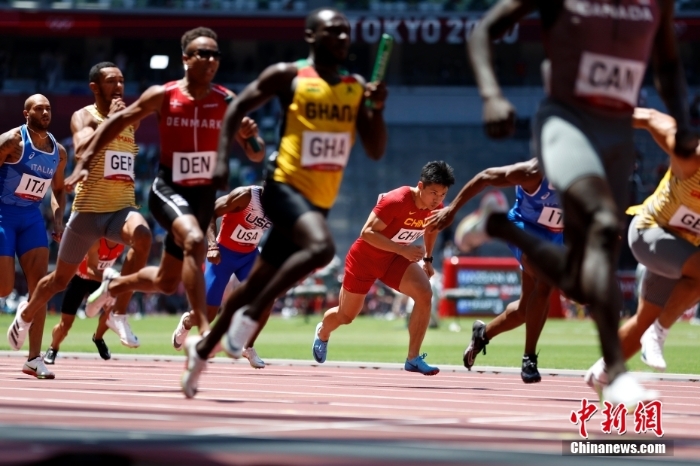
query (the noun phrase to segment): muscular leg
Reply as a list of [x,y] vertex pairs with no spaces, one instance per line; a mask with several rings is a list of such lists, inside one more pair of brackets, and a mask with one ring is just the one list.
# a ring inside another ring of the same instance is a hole
[[65,314],[61,314],[61,318],[58,324],[53,328],[52,333],[52,341],[50,347],[57,351],[60,349],[60,345],[65,338],[72,327],[75,319],[75,315]]
[[[42,282],[51,275],[45,277],[48,267],[48,263],[49,255],[48,248],[40,247],[28,251],[19,258],[20,265],[26,277],[29,289],[30,305],[33,300],[35,303],[35,307],[34,314],[27,315],[28,306],[25,310],[22,317],[25,322],[33,322],[29,332],[29,350],[28,361],[40,355],[46,314],[46,303],[55,293],[51,293],[42,301],[37,297]],[[67,281],[63,285],[59,291],[65,288]]]
[[685,261],[682,270],[682,276],[676,283],[662,312],[659,317],[659,323],[664,329],[669,329],[684,312],[693,305],[697,303],[700,296],[700,250]]
[[15,274],[15,256],[0,256],[0,274],[3,278],[0,282],[0,297],[5,297],[12,293],[14,288]]
[[296,222],[292,230],[292,241],[302,249],[290,256],[249,304],[249,308],[246,313],[253,320],[259,321],[265,311],[274,301],[280,295],[300,280],[315,270],[328,264],[332,259],[335,253],[335,248],[325,217],[317,212],[306,212]]
[[274,302],[273,302],[265,311],[258,322],[259,325],[255,332],[252,336],[248,344],[248,347],[254,347],[255,342],[260,334],[264,328],[270,316],[271,312]]
[[509,331],[522,325],[526,320],[526,305],[534,287],[534,278],[523,269],[522,278],[521,299],[508,304],[505,311],[499,315],[487,324],[485,332],[486,339],[490,340],[502,333]]
[[[550,295],[552,291],[552,287],[543,279],[536,276],[531,276],[534,281],[531,293],[528,293],[528,298],[523,298],[525,301],[525,322],[526,328],[525,349],[524,354],[535,354],[538,341],[548,316],[549,310]],[[533,268],[526,256],[523,256],[524,272],[529,275],[528,271],[532,270]]]
[[618,332],[624,357],[626,361],[636,354],[641,348],[640,339],[645,332],[653,323],[662,312],[662,308],[645,300],[640,297],[638,304],[637,313],[621,326]]
[[[138,272],[143,269],[146,265],[151,247],[152,237],[150,230],[146,221],[140,214],[132,213],[127,219],[122,229],[121,235],[123,241],[131,247],[122,266],[121,275],[128,275]],[[126,314],[127,308],[134,291],[128,291],[118,295],[112,310],[116,314]],[[95,336],[99,339],[106,329],[100,333],[100,325]],[[101,319],[101,324],[105,323],[107,316]]]
[[109,328],[106,323],[108,319],[110,314],[110,310],[103,310],[99,317],[98,324],[96,328],[95,335],[95,339],[103,339],[105,334]]
[[409,336],[409,343],[407,359],[412,360],[418,356],[429,324],[431,311],[432,291],[428,277],[420,266],[416,263],[411,263],[404,273],[399,289],[400,292],[405,294],[414,300],[414,305],[411,314],[408,326]]
[[321,341],[328,341],[332,332],[342,325],[349,325],[359,314],[363,307],[366,294],[351,293],[342,287],[339,296],[339,305],[326,311],[323,318],[321,327],[318,333]]

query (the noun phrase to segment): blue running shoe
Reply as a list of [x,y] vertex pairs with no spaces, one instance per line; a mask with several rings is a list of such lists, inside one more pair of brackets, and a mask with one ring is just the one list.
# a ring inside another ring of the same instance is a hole
[[320,363],[324,363],[326,359],[327,353],[327,349],[328,341],[322,341],[319,336],[319,331],[322,326],[322,322],[317,325],[315,331],[315,338],[312,347],[312,353],[314,358],[316,362]]
[[428,365],[424,360],[428,353],[424,353],[410,360],[406,360],[404,368],[406,371],[413,372],[418,372],[424,375],[429,376],[435,375],[439,373],[439,368],[432,366]]

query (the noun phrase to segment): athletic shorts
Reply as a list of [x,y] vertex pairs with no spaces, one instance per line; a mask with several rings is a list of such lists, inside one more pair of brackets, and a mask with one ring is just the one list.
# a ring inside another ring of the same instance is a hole
[[273,225],[262,247],[261,257],[267,263],[278,268],[292,255],[302,249],[292,239],[292,230],[298,219],[307,212],[318,212],[327,217],[329,210],[318,207],[312,204],[298,191],[290,185],[267,179],[261,199],[262,205],[265,213]]
[[64,294],[61,310],[62,315],[63,314],[75,316],[80,306],[85,298],[100,287],[101,282],[98,281],[85,279],[77,275],[75,275],[68,284]]
[[350,249],[346,258],[345,272],[342,285],[344,289],[352,293],[366,295],[370,290],[375,281],[378,279],[394,290],[399,291],[401,281],[405,273],[411,262],[401,255],[389,253],[384,259],[378,260],[370,255],[362,253],[362,249],[355,243]]
[[101,238],[126,245],[121,235],[123,227],[130,216],[139,213],[134,207],[127,207],[115,212],[102,213],[82,212],[72,212],[59,246],[58,258],[64,262],[71,264],[79,264],[84,258],[91,246]]
[[607,180],[617,206],[619,217],[622,221],[629,202],[629,179],[633,172],[636,154],[633,139],[633,132],[631,117],[613,117],[596,114],[546,98],[541,103],[534,117],[532,148],[544,170],[545,175],[559,193],[565,193],[577,180],[596,175]]
[[[563,233],[553,232],[547,229],[531,224],[533,223],[511,220],[514,225],[523,230],[533,235],[558,245],[563,245]],[[518,247],[511,243],[507,243],[509,248],[513,253],[515,257],[521,265],[522,270],[522,252]]]
[[639,218],[635,217],[630,224],[628,232],[628,240],[630,248],[634,256],[645,268],[640,287],[640,297],[645,300],[660,307],[664,307],[669,298],[671,293],[677,282],[682,276],[682,269],[686,261],[700,249],[682,238],[660,227],[656,227],[640,229],[636,227]]
[[215,265],[208,261],[205,262],[205,270],[204,274],[206,289],[206,304],[209,306],[220,306],[222,301],[225,289],[232,275],[235,275],[240,282],[244,281],[248,276],[254,264],[255,260],[260,254],[257,248],[250,252],[246,253],[241,253],[233,251],[219,244],[221,259],[219,264]]
[[27,252],[36,248],[48,248],[48,242],[45,222],[38,206],[31,206],[23,207],[0,203],[0,256],[21,257]]
[[159,224],[167,231],[164,243],[166,253],[182,261],[184,257],[183,249],[175,243],[172,228],[173,222],[178,218],[185,215],[191,215],[195,217],[204,235],[214,214],[216,195],[216,190],[212,185],[185,187],[172,182],[172,173],[170,169],[164,167],[160,167],[158,175],[151,188],[148,202],[150,211]]

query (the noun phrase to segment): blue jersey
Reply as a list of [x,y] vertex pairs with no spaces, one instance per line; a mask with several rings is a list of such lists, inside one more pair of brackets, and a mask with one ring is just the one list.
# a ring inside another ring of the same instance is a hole
[[554,232],[559,233],[563,231],[563,216],[557,192],[544,176],[538,190],[529,195],[521,186],[516,186],[516,199],[515,204],[508,213],[508,217],[510,221],[527,223]]
[[12,163],[5,162],[0,168],[0,203],[22,207],[38,205],[49,190],[50,184],[59,162],[59,154],[58,145],[51,134],[47,133],[53,143],[54,149],[52,153],[46,153],[35,148],[29,136],[27,126],[23,124],[20,128],[23,145],[23,151],[19,161]]

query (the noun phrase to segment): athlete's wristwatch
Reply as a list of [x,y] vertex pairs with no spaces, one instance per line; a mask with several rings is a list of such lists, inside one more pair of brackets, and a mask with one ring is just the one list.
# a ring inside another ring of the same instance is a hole
[[433,256],[428,256],[430,257],[425,257],[423,258],[423,262],[430,263],[434,262],[433,261]]

